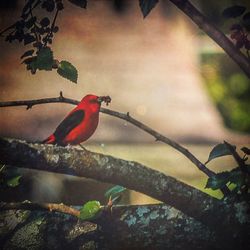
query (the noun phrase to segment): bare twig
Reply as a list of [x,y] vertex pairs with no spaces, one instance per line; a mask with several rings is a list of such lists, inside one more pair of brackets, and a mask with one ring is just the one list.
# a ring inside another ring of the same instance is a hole
[[53,211],[71,215],[77,217],[79,217],[80,213],[80,211],[74,208],[63,204],[49,203],[36,203],[28,202],[24,201],[26,202],[16,202],[12,203],[0,202],[0,211],[3,210],[43,210],[52,212]]
[[[37,33],[37,28],[38,28],[35,22],[34,26],[35,26],[34,32],[37,44],[40,40],[39,37]],[[29,12],[32,18],[34,17],[33,14],[32,9],[33,11],[32,6],[30,6],[30,11]]]
[[45,48],[47,46],[48,40],[52,35],[53,34],[53,30],[55,26],[55,24],[59,11],[58,9],[57,9],[53,20],[51,25],[50,32],[47,34],[46,39],[44,46]]
[[36,105],[40,104],[57,103],[66,103],[70,104],[77,105],[79,102],[75,100],[63,97],[62,92],[60,92],[60,96],[55,98],[47,98],[32,100],[16,101],[0,102],[0,107],[4,107],[19,106],[27,106],[27,109],[29,109]]
[[250,62],[248,58],[238,49],[237,49],[231,41],[216,27],[194,6],[193,7],[192,3],[187,0],[169,0],[175,5],[183,12],[192,19],[193,22],[217,43],[232,59],[236,62],[249,78],[250,78]]
[[[126,114],[104,108],[101,108],[101,112],[127,121],[128,122],[141,129],[154,137],[158,141],[165,143],[174,148],[188,158],[194,165],[198,167],[198,169],[210,177],[217,174],[209,169],[202,163],[190,152],[184,147],[170,139],[166,137],[139,121],[131,117],[128,111]],[[55,98],[48,98],[32,100],[18,101],[0,102],[0,107],[17,106],[27,106],[27,109],[31,109],[34,105],[50,103],[56,103],[58,102],[63,103],[67,103],[77,105],[79,102],[75,100],[67,98],[66,99],[60,91],[60,96]],[[221,189],[224,195],[229,194],[229,190],[226,186]]]

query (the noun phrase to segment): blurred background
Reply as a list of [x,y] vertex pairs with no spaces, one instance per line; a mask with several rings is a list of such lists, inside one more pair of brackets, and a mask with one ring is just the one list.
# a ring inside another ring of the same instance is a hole
[[[234,62],[208,37],[201,31],[181,12],[167,0],[161,0],[146,19],[141,16],[138,1],[120,0],[90,0],[86,10],[64,1],[65,9],[60,14],[57,20],[59,30],[54,39],[52,46],[55,59],[70,61],[78,70],[78,83],[75,84],[62,78],[55,72],[39,71],[32,76],[18,58],[28,49],[18,43],[6,43],[3,37],[0,41],[1,60],[0,65],[0,101],[34,99],[58,96],[61,90],[66,97],[79,100],[88,93],[99,95],[111,95],[112,101],[110,108],[122,112],[129,112],[134,117],[166,136],[184,145],[203,162],[207,160],[209,153],[214,145],[225,140],[240,146],[250,144],[250,81]],[[134,160],[156,169],[203,190],[207,178],[183,156],[166,145],[154,141],[152,137],[129,124],[116,118],[101,113],[99,126],[95,134],[84,145],[87,149],[129,160]],[[1,193],[0,198],[4,200],[13,199],[14,196],[21,200],[26,199],[41,201],[65,202],[71,204],[78,204],[89,199],[103,199],[103,190],[109,186],[81,178],[67,177],[55,174],[38,173],[33,170],[32,174],[23,174],[23,186]],[[72,108],[70,104],[48,104],[35,106],[28,111],[23,107],[0,108],[0,136],[11,137],[35,141],[45,139]],[[192,1],[212,22],[225,32],[229,30],[230,22],[223,19],[221,15],[224,8],[236,3],[250,8],[249,1],[226,1]],[[15,22],[20,15],[24,1],[1,1],[0,22],[1,30]],[[209,164],[210,168],[218,172],[234,167],[234,162],[229,156]],[[138,204],[156,202],[148,197],[132,192],[127,197],[125,201]],[[220,197],[220,193],[205,190],[213,195]]]

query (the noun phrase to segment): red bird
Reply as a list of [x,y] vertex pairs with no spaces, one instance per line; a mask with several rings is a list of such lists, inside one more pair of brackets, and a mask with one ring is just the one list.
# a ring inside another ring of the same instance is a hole
[[50,144],[55,144],[63,146],[69,145],[76,145],[87,140],[95,131],[98,125],[99,119],[99,113],[101,104],[104,100],[107,106],[111,101],[111,98],[108,96],[103,96],[97,97],[99,96],[89,94],[85,96],[77,106],[77,107],[73,109],[59,125],[56,129],[54,133],[44,140],[43,143]]

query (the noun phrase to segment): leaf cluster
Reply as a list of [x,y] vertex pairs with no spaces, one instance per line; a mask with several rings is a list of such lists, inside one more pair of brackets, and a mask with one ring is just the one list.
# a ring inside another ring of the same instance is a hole
[[[77,84],[78,73],[76,68],[69,62],[64,60],[60,62],[53,57],[53,52],[49,45],[52,45],[54,34],[58,32],[59,28],[56,24],[58,13],[64,9],[63,0],[27,0],[22,10],[22,13],[20,19],[8,28],[1,32],[1,35],[5,33],[5,40],[11,43],[15,41],[21,43],[25,46],[30,46],[34,47],[25,51],[21,57],[22,63],[26,65],[27,70],[34,74],[39,70],[51,71],[53,69],[57,69],[57,73],[61,76]],[[139,3],[143,16],[146,17],[159,1],[157,0],[139,0]],[[78,7],[87,9],[87,0],[67,0],[71,3]],[[40,19],[38,13],[35,14],[36,11],[41,9],[44,11],[44,15]],[[52,20],[50,17],[54,12],[54,17]]]
[[206,164],[215,159],[222,156],[231,155],[235,160],[238,165],[230,171],[220,172],[215,175],[208,178],[205,188],[210,188],[214,190],[220,189],[227,185],[227,186],[231,187],[231,193],[241,195],[250,193],[250,165],[247,164],[248,156],[250,153],[250,149],[246,147],[242,147],[241,150],[245,156],[241,157],[236,150],[236,146],[232,145],[225,141],[224,143],[217,144],[211,151],[207,160]]
[[[77,83],[78,74],[76,68],[70,63],[64,60],[60,62],[54,58],[52,49],[50,47],[53,41],[54,35],[58,32],[59,28],[56,24],[56,20],[59,12],[63,10],[64,6],[62,0],[28,0],[23,7],[21,16],[19,20],[4,31],[6,41],[11,43],[15,41],[21,43],[25,46],[32,46],[33,48],[25,51],[21,57],[22,63],[26,65],[27,70],[34,74],[39,70],[51,71],[53,69],[57,69],[57,73],[61,76],[75,83]],[[44,14],[40,19],[38,13],[34,14],[38,9],[42,9]],[[53,19],[49,17],[54,14]]]
[[[89,201],[87,202],[81,207],[80,212],[79,218],[83,220],[92,220],[98,218],[101,214],[101,212],[103,208],[103,206],[101,206],[99,201],[93,200],[94,201]],[[105,192],[105,196],[108,200],[107,203],[107,207],[108,209],[112,209],[112,206],[120,202],[122,195],[122,193],[128,189],[125,189],[127,188],[118,185],[114,186]]]

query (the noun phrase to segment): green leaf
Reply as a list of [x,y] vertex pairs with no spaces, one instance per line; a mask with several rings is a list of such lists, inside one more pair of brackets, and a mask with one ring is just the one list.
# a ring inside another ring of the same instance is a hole
[[250,155],[250,149],[246,147],[242,147],[241,149],[245,154]]
[[44,70],[52,70],[53,61],[53,54],[50,48],[48,47],[44,48],[43,48],[40,50],[39,51],[36,58],[30,64],[31,68],[35,69]]
[[[228,147],[228,146],[223,143],[224,144],[217,144],[212,150],[209,155],[208,159],[205,164],[206,164],[210,161],[216,158],[227,155],[231,155],[231,153]],[[237,148],[233,145],[231,145],[232,147],[236,149]]]
[[20,178],[23,176],[19,175],[14,177],[13,177],[7,180],[6,182],[7,186],[11,187],[15,187],[19,185],[20,183]]
[[229,7],[225,9],[224,10],[222,14],[223,17],[226,18],[235,18],[240,16],[245,12],[246,8],[246,7],[238,5],[234,5],[234,6]]
[[80,209],[80,213],[79,218],[83,220],[90,220],[96,217],[99,212],[101,208],[100,203],[101,202],[97,201],[93,200],[95,201],[90,201],[84,204],[82,208]]
[[118,196],[123,192],[128,189],[125,189],[127,188],[117,185],[114,186],[106,191],[105,193],[105,197],[109,198],[110,197],[112,198],[110,199],[114,199],[117,195]]
[[139,4],[141,9],[141,11],[142,12],[144,19],[156,5],[158,2],[158,0],[139,0]]
[[79,7],[84,8],[86,9],[87,5],[87,0],[69,0],[71,3]]
[[230,172],[222,172],[215,175],[216,176],[209,177],[206,185],[205,188],[211,188],[213,190],[219,189],[226,185],[229,181],[230,176]]
[[77,70],[70,62],[66,61],[61,61],[59,64],[57,71],[58,74],[65,78],[70,80],[71,81],[75,83],[77,83],[78,74]]

